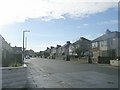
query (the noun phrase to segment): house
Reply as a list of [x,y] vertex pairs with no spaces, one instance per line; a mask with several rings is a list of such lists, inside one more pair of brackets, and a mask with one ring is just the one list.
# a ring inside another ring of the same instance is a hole
[[67,41],[66,44],[61,47],[61,51],[62,55],[69,55],[69,46],[71,45],[70,41]]
[[14,52],[14,54],[22,54],[22,47],[15,47],[17,46],[13,47],[12,48]]
[[77,56],[77,53],[75,52],[75,48],[74,44],[71,44],[69,47],[69,55],[72,55]]
[[120,57],[120,50],[119,52],[120,44],[120,32],[116,31],[111,32],[108,28],[106,31],[106,33],[99,37],[93,40],[92,43],[93,58],[95,60],[96,60],[97,63],[99,59],[99,57],[108,57],[110,59],[118,57]]
[[56,56],[59,56],[61,53],[61,45],[57,45],[56,50]]
[[52,46],[51,47],[51,51],[50,51],[52,55],[56,53],[56,48]]
[[33,57],[35,53],[32,49],[28,50],[25,50],[25,54],[31,56],[29,57]]
[[47,49],[45,51],[49,53],[51,52],[51,50],[48,46]]
[[56,52],[56,47],[51,46],[50,51],[50,58],[53,58],[51,59],[55,58]]
[[74,50],[79,49],[80,49],[81,53],[81,56],[89,55],[90,53],[89,54],[91,46],[91,41],[83,37],[80,38],[80,39],[70,45],[69,50],[69,55],[77,55],[76,51]]

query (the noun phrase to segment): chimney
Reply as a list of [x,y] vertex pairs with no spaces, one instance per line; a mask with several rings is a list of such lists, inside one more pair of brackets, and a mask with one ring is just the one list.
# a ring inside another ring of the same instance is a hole
[[67,44],[70,44],[70,41],[67,41]]
[[55,47],[51,46],[51,49]]
[[9,43],[9,46],[11,46],[11,43]]
[[106,34],[112,33],[111,32],[108,28],[106,31]]
[[47,47],[47,51],[49,48],[50,47]]
[[61,45],[57,45],[57,47],[61,47]]

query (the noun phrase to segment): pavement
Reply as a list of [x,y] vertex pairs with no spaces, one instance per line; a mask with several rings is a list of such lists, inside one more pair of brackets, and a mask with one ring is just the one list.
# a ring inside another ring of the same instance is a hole
[[102,64],[94,64],[80,63],[67,61],[61,60],[42,59],[40,58],[31,58],[31,59],[27,61],[28,69],[28,76],[27,74],[28,81],[27,88],[118,88],[118,69],[119,68],[108,65]]

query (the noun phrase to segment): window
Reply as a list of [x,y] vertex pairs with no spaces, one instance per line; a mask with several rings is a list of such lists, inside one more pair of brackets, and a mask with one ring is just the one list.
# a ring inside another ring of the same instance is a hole
[[98,47],[98,42],[94,42],[93,44],[92,42],[92,48],[94,48]]
[[113,43],[112,39],[108,39],[108,46],[112,46],[113,44]]
[[106,51],[102,51],[102,55],[103,57],[107,57],[108,56],[108,52]]
[[107,46],[107,41],[105,40],[101,41],[100,42],[100,46],[102,46],[100,47]]

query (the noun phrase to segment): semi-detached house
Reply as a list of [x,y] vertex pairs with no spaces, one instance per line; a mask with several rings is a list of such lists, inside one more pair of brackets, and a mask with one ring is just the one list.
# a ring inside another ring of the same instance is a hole
[[93,59],[97,61],[95,62],[98,62],[98,57],[108,57],[111,58],[109,57],[114,58],[120,57],[120,50],[119,52],[120,46],[120,32],[116,31],[111,32],[111,31],[107,29],[105,34],[99,37],[92,41],[92,45]]

